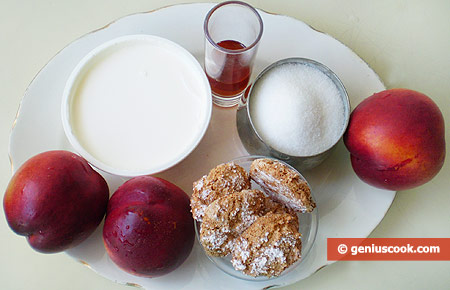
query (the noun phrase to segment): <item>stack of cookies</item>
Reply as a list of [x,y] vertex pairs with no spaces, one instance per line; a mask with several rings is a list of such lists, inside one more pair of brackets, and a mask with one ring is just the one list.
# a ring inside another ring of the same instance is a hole
[[[235,269],[253,277],[262,276],[279,276],[282,272],[301,258],[301,237],[297,212],[311,212],[316,206],[312,198],[309,186],[298,173],[279,161],[267,158],[253,160],[249,174],[240,166],[232,162],[219,165],[193,184],[193,193],[191,199],[191,209],[194,219],[201,223],[200,230],[200,241],[206,253],[211,256],[218,257],[232,256],[231,262]],[[264,191],[251,189],[251,180],[257,183]]]

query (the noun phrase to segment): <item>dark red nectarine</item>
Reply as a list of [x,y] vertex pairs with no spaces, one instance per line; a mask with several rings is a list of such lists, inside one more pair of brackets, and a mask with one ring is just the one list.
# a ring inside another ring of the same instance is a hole
[[9,183],[3,201],[5,214],[9,225],[17,234],[26,236],[30,245],[37,251],[49,253],[65,250],[78,244],[89,236],[94,231],[101,221],[105,213],[109,196],[109,190],[106,182],[100,174],[93,170],[85,160],[76,154],[66,151],[49,151],[37,155],[29,159],[16,171]]
[[193,219],[190,213],[190,203],[188,195],[175,185],[163,179],[149,176],[134,177],[123,184],[112,196],[109,202],[103,230],[103,237],[106,250],[112,261],[125,271],[137,276],[156,277],[171,272],[183,263],[189,255],[192,249],[194,240],[194,228]]
[[438,107],[430,98],[423,94],[412,90],[404,89],[391,89],[374,94],[359,104],[352,112],[348,128],[344,136],[344,142],[351,155],[351,163],[356,174],[367,183],[380,188],[392,190],[403,190],[419,186],[431,180],[440,170],[443,165],[445,157],[445,139],[444,120],[441,112]]

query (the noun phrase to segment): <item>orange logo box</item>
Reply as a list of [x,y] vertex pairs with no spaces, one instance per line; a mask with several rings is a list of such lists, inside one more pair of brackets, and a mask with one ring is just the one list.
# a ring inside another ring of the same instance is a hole
[[382,261],[450,261],[450,238],[359,238],[327,238],[327,258],[329,261],[346,260],[361,261],[365,260]]

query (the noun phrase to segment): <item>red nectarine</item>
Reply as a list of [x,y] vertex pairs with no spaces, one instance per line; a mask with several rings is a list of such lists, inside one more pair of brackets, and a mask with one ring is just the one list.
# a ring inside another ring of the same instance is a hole
[[437,105],[428,97],[421,93],[406,89],[391,89],[374,94],[359,104],[352,112],[348,128],[344,136],[344,142],[351,155],[351,163],[356,174],[367,183],[380,188],[392,190],[404,190],[424,184],[433,178],[440,170],[443,165],[445,156],[445,140],[444,119]]
[[109,196],[109,191],[107,183],[100,174],[93,170],[83,158],[73,153],[66,151],[49,151],[36,155],[28,160],[19,168],[10,181],[4,197],[4,210],[9,225],[17,234],[26,236],[30,245],[37,251],[51,253],[65,250],[78,244],[85,239],[94,231],[101,221],[105,213]]
[[149,176],[143,176],[130,179],[117,189],[110,200],[103,230],[103,237],[106,250],[112,261],[125,271],[138,276],[155,277],[171,272],[183,263],[191,252],[194,240],[194,228],[193,219],[190,213],[190,201],[188,195],[175,185],[163,179]]

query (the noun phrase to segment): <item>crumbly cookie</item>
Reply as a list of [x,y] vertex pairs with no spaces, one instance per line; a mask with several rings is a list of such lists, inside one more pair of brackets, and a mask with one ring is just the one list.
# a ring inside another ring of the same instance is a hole
[[[231,194],[222,197],[210,204],[205,211],[200,231],[200,241],[207,254],[211,256],[226,256],[232,251],[234,240],[252,224],[259,217],[264,215],[270,211],[281,213],[286,213],[289,211],[284,206],[273,201],[262,192],[258,190],[245,190]],[[298,220],[296,214],[293,218],[293,223],[297,223],[298,229]]]
[[245,190],[224,196],[211,203],[206,209],[201,226],[200,233],[200,241],[208,255],[213,256],[225,256],[229,254],[233,246],[234,239],[239,235],[256,220],[256,218],[266,213],[266,205],[270,204],[273,209],[272,205],[264,193],[258,190]]
[[303,212],[312,212],[316,205],[312,198],[310,189],[306,181],[303,180],[299,174],[281,162],[267,158],[253,160],[250,169],[250,177],[265,190],[268,195],[273,199],[296,211]]
[[268,276],[266,277],[278,276],[286,269],[301,258],[301,235],[295,225],[295,221],[291,215],[286,213],[280,214],[271,212],[259,218],[235,240],[232,255],[232,264],[235,269],[253,277],[260,276]]
[[221,164],[212,169],[209,174],[204,176],[199,180],[193,183],[193,193],[191,199],[191,209],[194,220],[201,221],[207,206],[220,197],[236,192],[247,189],[250,189],[251,184],[249,175],[242,167],[231,162],[227,163]]

